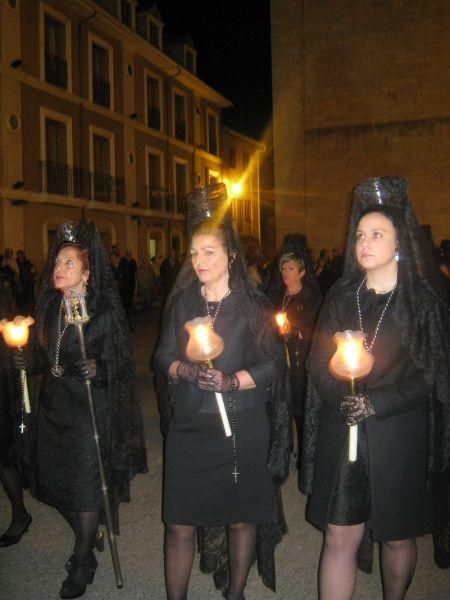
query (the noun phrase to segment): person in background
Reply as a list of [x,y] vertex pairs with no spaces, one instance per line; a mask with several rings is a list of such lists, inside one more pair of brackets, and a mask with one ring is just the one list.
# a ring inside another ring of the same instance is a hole
[[36,271],[32,263],[25,255],[24,250],[18,250],[16,253],[16,261],[19,274],[18,279],[19,283],[17,297],[17,303],[18,309],[23,315],[31,314],[34,307],[35,299],[34,288],[36,275]]
[[138,268],[137,272],[138,292],[138,296],[142,304],[142,309],[145,310],[150,309],[152,305],[153,274],[153,272],[149,258],[146,255],[142,260]]
[[19,427],[21,412],[21,398],[19,387],[13,383],[18,380],[17,374],[11,367],[10,355],[1,335],[0,338],[0,480],[11,505],[11,522],[8,528],[0,537],[0,547],[7,547],[18,543],[29,528],[32,522],[32,517],[25,507],[23,493],[23,446]]
[[277,286],[273,285],[268,295],[276,311],[280,311],[286,314],[289,324],[285,331],[281,332],[289,357],[289,369],[292,403],[292,411],[296,427],[297,439],[297,467],[299,467],[302,430],[302,417],[306,384],[306,361],[315,323],[322,299],[320,289],[309,262],[305,237],[298,234],[291,234],[279,253],[278,263],[281,280]]
[[162,284],[164,299],[168,297],[173,286],[177,276],[180,269],[180,264],[177,258],[176,250],[171,249],[168,257],[163,260],[160,267],[160,275]]
[[[408,197],[406,180],[401,177],[380,177],[361,182],[354,190],[346,249],[344,274],[328,293],[319,315],[307,367],[309,374],[308,394],[305,403],[301,490],[308,495],[307,519],[325,533],[319,568],[319,593],[321,600],[347,600],[353,597],[356,579],[358,548],[370,538],[379,543],[384,600],[403,600],[414,575],[417,558],[416,537],[433,532],[447,521],[445,489],[450,467],[450,383],[449,312],[432,253],[415,218]],[[333,378],[329,370],[329,363],[336,349],[333,338],[337,331],[360,330],[365,334],[365,347],[374,357],[373,370],[359,382],[359,394],[349,395],[346,382]],[[358,425],[357,461],[348,461],[349,426]]]

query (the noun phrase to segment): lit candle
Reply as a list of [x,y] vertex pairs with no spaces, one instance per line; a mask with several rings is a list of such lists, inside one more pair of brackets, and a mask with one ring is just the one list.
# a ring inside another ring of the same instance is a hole
[[[186,349],[186,355],[188,359],[197,362],[206,362],[211,369],[213,366],[212,360],[221,354],[224,346],[222,338],[212,329],[212,323],[210,317],[199,317],[186,323],[184,328],[189,332],[190,336]],[[226,437],[230,437],[232,433],[224,403],[222,393],[215,392],[216,401]]]
[[[331,359],[329,367],[331,372],[336,378],[348,381],[350,395],[356,395],[356,380],[367,375],[371,371],[374,361],[373,357],[365,348],[363,344],[364,338],[363,332],[346,330],[342,332],[337,332],[334,337],[337,344],[337,350]],[[349,426],[348,451],[348,460],[352,462],[356,461],[357,457],[358,425]]]
[[[34,323],[34,319],[31,317],[16,316],[11,322],[4,319],[0,322],[0,330],[2,333],[5,341],[8,346],[14,348],[18,348],[20,351],[27,344],[29,336],[29,327]],[[20,369],[20,376],[21,382],[23,403],[24,409],[28,415],[31,411],[27,382],[26,373],[25,369]]]
[[275,316],[275,320],[277,324],[280,335],[286,334],[290,332],[290,324],[285,311],[278,311]]

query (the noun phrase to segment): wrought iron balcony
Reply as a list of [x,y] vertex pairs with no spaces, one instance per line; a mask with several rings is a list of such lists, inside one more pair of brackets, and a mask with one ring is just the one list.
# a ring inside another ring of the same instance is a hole
[[151,210],[164,211],[165,209],[165,200],[166,194],[165,190],[161,189],[155,189],[148,186],[146,188],[146,208]]
[[167,192],[165,206],[166,212],[175,212],[175,197],[173,193],[174,192]]
[[62,88],[66,89],[68,81],[68,74],[67,61],[64,59],[52,54],[45,53],[45,79],[47,82]]
[[121,204],[125,204],[125,194],[124,179],[106,174],[95,172],[90,172],[89,177],[90,181],[91,199],[102,202]]
[[148,108],[147,113],[147,125],[150,127],[154,129],[160,130],[161,118],[161,112],[159,108]]
[[176,200],[176,212],[179,214],[184,214],[185,212],[185,207],[186,201],[185,196],[177,195]]
[[41,184],[40,188],[41,192],[70,196],[103,202],[121,204],[125,204],[125,188],[124,179],[122,178],[100,173],[90,173],[80,168],[73,167],[62,163],[47,161],[41,161],[39,165],[41,176]]
[[106,81],[93,77],[93,101],[97,104],[101,105],[108,108],[110,107],[110,82]]

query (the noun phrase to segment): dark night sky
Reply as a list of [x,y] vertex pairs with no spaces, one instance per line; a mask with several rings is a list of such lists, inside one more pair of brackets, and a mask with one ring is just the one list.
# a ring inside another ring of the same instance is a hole
[[[251,137],[259,138],[263,133],[271,117],[270,13],[269,0],[212,0],[208,2],[198,1],[189,2],[181,0],[160,0],[157,4],[167,33],[177,35],[189,33],[198,52],[197,59],[197,76],[234,103],[234,107],[223,112],[224,123]],[[141,5],[155,4],[149,0],[142,0]]]

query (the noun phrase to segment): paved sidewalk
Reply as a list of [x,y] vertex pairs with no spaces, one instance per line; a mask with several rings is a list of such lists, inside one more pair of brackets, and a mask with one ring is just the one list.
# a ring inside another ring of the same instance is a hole
[[[159,310],[155,308],[151,314],[135,313],[132,318],[134,326],[133,336],[145,423],[150,472],[136,477],[132,484],[132,502],[121,507],[121,535],[117,538],[125,587],[121,590],[116,589],[109,548],[99,556],[99,565],[94,582],[86,591],[85,600],[161,600],[165,598],[163,575],[163,528],[160,515],[162,471],[162,442],[149,362],[155,342]],[[63,564],[72,551],[73,538],[68,526],[55,510],[32,499],[26,491],[26,504],[33,516],[33,522],[29,531],[17,545],[0,550],[0,600],[38,600],[57,599],[61,583],[66,575]],[[316,575],[322,535],[304,520],[305,498],[298,493],[296,485],[296,472],[292,469],[291,476],[282,491],[289,532],[277,549],[277,594],[275,595],[261,584],[255,568],[251,572],[246,592],[247,600],[312,600],[316,598]],[[440,570],[433,565],[431,536],[419,539],[419,560],[415,578],[407,596],[408,600],[450,600],[450,570]],[[196,560],[190,585],[189,600],[218,600],[222,597],[214,588],[211,577],[201,574]],[[374,572],[371,576],[359,574],[355,600],[382,600],[377,561]],[[10,518],[8,502],[1,487],[0,492],[0,532],[7,528]]]

